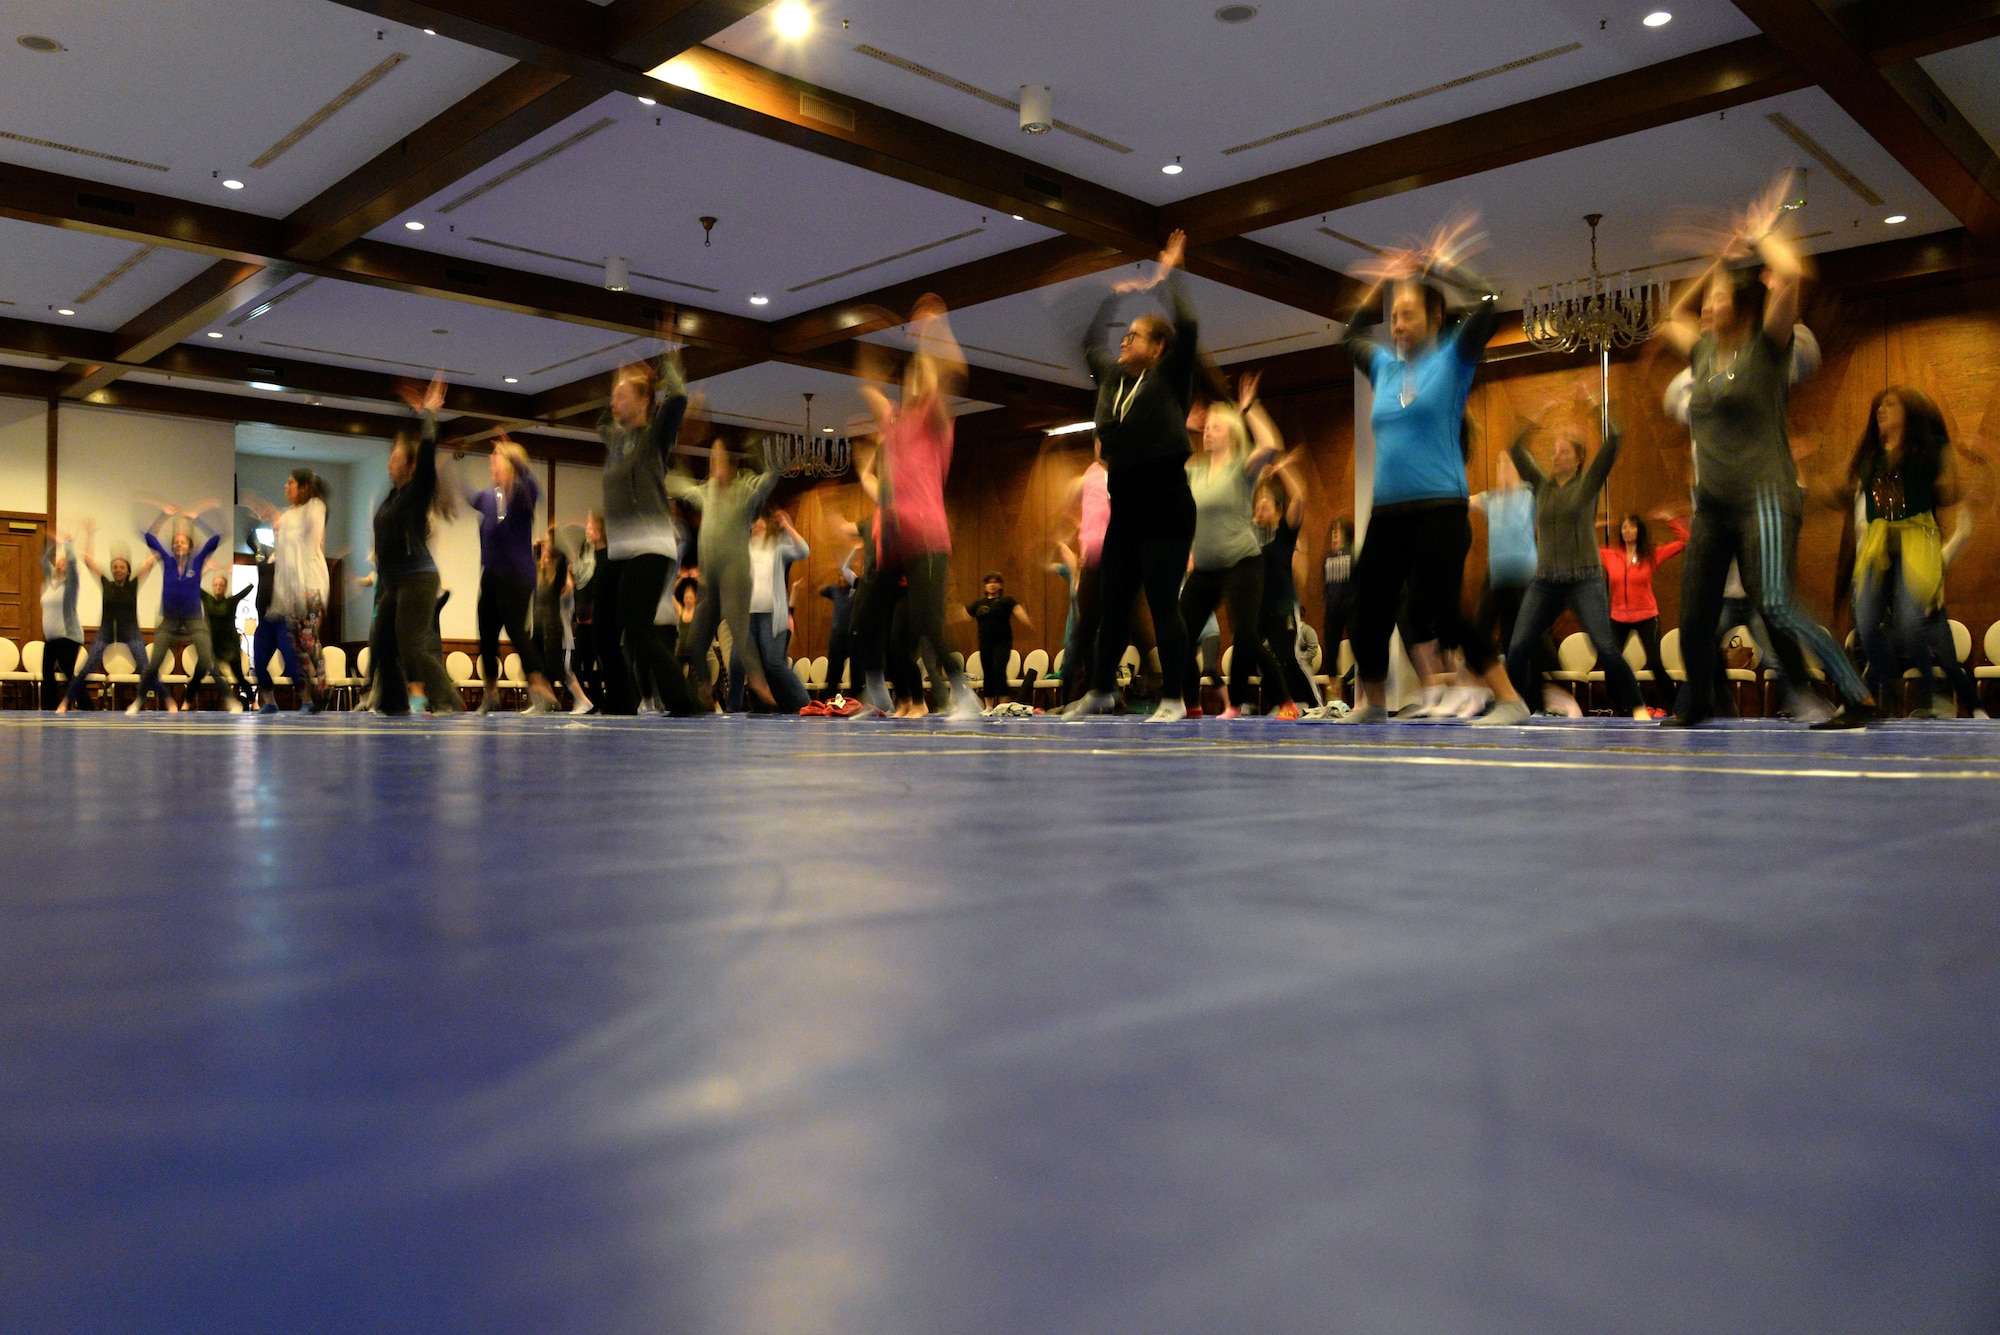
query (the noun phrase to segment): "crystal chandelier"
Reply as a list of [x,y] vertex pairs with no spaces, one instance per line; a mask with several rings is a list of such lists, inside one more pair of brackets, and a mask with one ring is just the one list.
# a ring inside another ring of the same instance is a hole
[[1524,334],[1538,350],[1568,352],[1590,349],[1599,355],[1603,424],[1609,429],[1609,361],[1612,347],[1626,348],[1650,338],[1669,307],[1668,285],[1659,281],[1634,282],[1628,269],[1615,281],[1598,270],[1597,229],[1604,215],[1595,213],[1584,216],[1591,233],[1591,264],[1589,277],[1535,288],[1523,302]]
[[831,478],[847,473],[852,463],[849,438],[826,431],[814,434],[810,410],[813,393],[803,393],[805,404],[805,425],[803,433],[776,433],[766,438],[767,459],[771,468],[787,477]]

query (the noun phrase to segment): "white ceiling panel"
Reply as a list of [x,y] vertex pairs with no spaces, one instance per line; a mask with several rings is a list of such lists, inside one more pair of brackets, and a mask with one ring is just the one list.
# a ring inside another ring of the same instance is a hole
[[2000,152],[2000,37],[1922,58],[1919,63],[1995,152]]
[[[1090,385],[1080,346],[1095,309],[1117,280],[1152,269],[1149,264],[1078,279],[953,312],[950,321],[969,362],[980,366],[1082,387]],[[1339,338],[1340,326],[1323,318],[1189,274],[1183,276],[1200,322],[1200,343],[1219,364],[1228,364],[1331,344]],[[907,346],[906,329],[899,328],[868,336],[867,341],[898,347]],[[1121,319],[1145,309],[1161,309],[1156,296],[1132,297],[1121,311]]]
[[[733,129],[612,94],[373,234],[379,239],[586,282],[602,282],[606,256],[628,258],[633,292],[771,320],[1048,237],[1048,229]],[[706,237],[699,218],[719,220]],[[749,304],[753,293],[770,298],[764,307]],[[405,229],[410,220],[426,225],[421,234]]]
[[[767,362],[703,380],[694,385],[703,400],[702,411],[715,421],[769,431],[803,431],[807,420],[803,393],[812,392],[811,421],[815,433],[830,425],[838,432],[860,433],[872,430],[872,418],[859,390],[861,381],[838,373],[774,362]],[[960,416],[996,406],[974,400],[956,398],[952,404],[953,415]]]
[[[1820,90],[1810,89],[1767,101],[1380,200],[1251,234],[1274,246],[1344,271],[1366,257],[1364,252],[1323,232],[1322,227],[1376,246],[1397,246],[1461,209],[1477,212],[1490,246],[1472,266],[1503,289],[1508,304],[1517,303],[1526,287],[1586,274],[1590,257],[1586,213],[1601,212],[1600,257],[1605,271],[1661,264],[1690,254],[1665,236],[1682,218],[1723,215],[1761,191],[1779,169],[1808,168],[1808,204],[1794,216],[1794,226],[1812,252],[1831,250],[1950,228],[1957,221]],[[1871,204],[1768,119],[1781,114],[1825,150],[1883,202]],[[1894,212],[1909,216],[1905,224],[1890,227],[1881,220]],[[1653,272],[1675,277],[1688,266],[1665,266]]]
[[[73,0],[8,0],[0,40],[0,158],[36,168],[273,216],[284,216],[509,66],[508,60],[322,0],[151,0],[147,3],[77,3]],[[53,38],[66,49],[50,55],[24,49],[15,39],[26,33]],[[255,163],[322,112],[328,113],[307,133],[262,166]],[[225,190],[217,178],[243,180],[243,190]]]
[[353,463],[385,458],[389,442],[378,438],[357,438],[320,432],[303,431],[260,423],[247,423],[238,426],[236,432],[236,452],[241,454],[306,462]]
[[[0,315],[107,330],[114,330],[207,268],[213,261],[198,255],[0,218],[0,302]],[[73,317],[58,316],[60,309],[74,310]]]
[[214,342],[203,334],[187,340],[190,344],[269,352],[274,357],[342,365],[419,378],[440,370],[452,381],[529,394],[661,353],[664,343],[597,328],[321,278],[315,281],[295,280],[261,316],[215,327],[225,338]]
[[[1639,22],[1659,0],[1362,0],[1258,0],[1255,19],[1238,25],[1218,22],[1216,0],[1029,0],[953,7],[947,20],[933,0],[818,0],[813,34],[796,43],[777,38],[767,11],[738,23],[711,45],[1160,204],[1754,34],[1755,29],[1728,0],[1676,0],[1673,22],[1653,30]],[[1013,101],[1024,83],[1050,86],[1055,118],[1131,151],[1122,152],[1060,129],[1034,137],[1021,133],[1016,112],[906,67],[909,63],[968,88]],[[1230,154],[1231,149],[1336,118],[1337,122]],[[1160,169],[1178,155],[1187,170],[1169,177]]]

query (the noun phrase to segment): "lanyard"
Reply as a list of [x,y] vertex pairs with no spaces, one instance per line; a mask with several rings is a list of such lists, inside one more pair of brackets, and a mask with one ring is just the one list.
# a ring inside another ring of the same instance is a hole
[[1145,372],[1132,381],[1129,388],[1120,392],[1114,399],[1114,414],[1121,422],[1136,396],[1138,390],[1143,381]]

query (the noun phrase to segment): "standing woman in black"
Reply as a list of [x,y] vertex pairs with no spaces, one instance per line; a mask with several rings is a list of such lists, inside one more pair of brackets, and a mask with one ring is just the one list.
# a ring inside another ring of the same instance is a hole
[[450,491],[439,489],[436,462],[437,426],[435,414],[444,402],[444,382],[437,377],[422,395],[406,395],[406,400],[422,414],[421,435],[399,433],[391,449],[388,467],[391,489],[374,513],[373,526],[378,583],[370,652],[375,679],[374,710],[384,715],[408,715],[409,683],[421,682],[430,713],[459,713],[463,706],[441,658],[435,624],[439,606],[440,576],[428,545],[432,515],[448,516],[453,508]]
[[[1078,716],[1111,711],[1117,699],[1110,689],[1127,642],[1134,603],[1143,588],[1154,623],[1162,668],[1162,699],[1150,721],[1170,722],[1185,719],[1184,680],[1190,657],[1188,635],[1179,613],[1179,592],[1194,538],[1196,509],[1185,466],[1190,454],[1187,420],[1193,404],[1198,328],[1195,314],[1175,276],[1184,255],[1185,233],[1176,230],[1159,256],[1159,270],[1152,279],[1121,282],[1098,309],[1084,343],[1085,356],[1098,391],[1094,425],[1108,476],[1111,513],[1100,561],[1102,615],[1091,679],[1094,687],[1070,708]],[[1114,355],[1107,344],[1112,315],[1122,298],[1164,284],[1173,323],[1147,312],[1131,320]]]

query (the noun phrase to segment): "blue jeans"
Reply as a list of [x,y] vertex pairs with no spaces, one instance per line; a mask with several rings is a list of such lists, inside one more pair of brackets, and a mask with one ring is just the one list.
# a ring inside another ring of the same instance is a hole
[[285,618],[267,614],[260,617],[253,638],[254,673],[259,689],[266,692],[274,690],[274,681],[270,674],[268,664],[274,652],[281,656],[285,675],[295,684],[304,682],[305,674],[289,631],[289,625]]
[[[795,714],[811,699],[785,657],[785,641],[772,632],[772,613],[751,613],[749,620],[750,634],[777,709],[781,712]],[[728,707],[733,712],[743,709],[746,674],[740,659],[747,645],[732,645]]]
[[[1882,571],[1856,570],[1854,604],[1857,634],[1866,660],[1869,685],[1879,699],[1885,699],[1893,683],[1898,679],[1904,656],[1928,669],[1925,633],[1926,613],[1902,577],[1900,553],[1892,553]],[[1891,639],[1889,618],[1893,617],[1894,643]]]
[[1527,700],[1539,699],[1540,687],[1533,670],[1535,647],[1566,606],[1573,611],[1596,650],[1599,667],[1605,674],[1617,713],[1628,716],[1642,705],[1636,678],[1611,627],[1607,583],[1602,573],[1571,581],[1537,576],[1524,594],[1507,657],[1508,673],[1517,691]]

